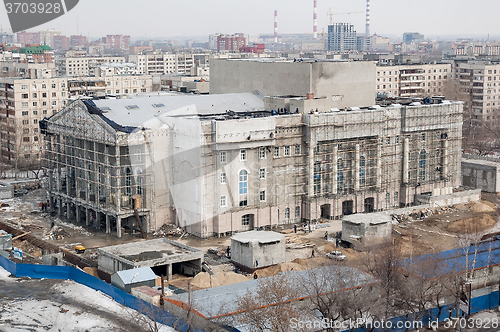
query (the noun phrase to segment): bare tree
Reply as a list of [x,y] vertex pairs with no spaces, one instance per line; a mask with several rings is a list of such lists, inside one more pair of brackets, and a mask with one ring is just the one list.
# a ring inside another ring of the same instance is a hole
[[318,269],[308,270],[302,281],[304,289],[306,289],[311,296],[312,309],[319,311],[324,319],[331,323],[330,325],[347,321],[356,322],[359,320],[370,320],[372,310],[371,309],[378,300],[379,296],[373,289],[374,288],[366,278],[366,274],[361,272],[357,274],[353,268],[346,268],[342,266],[330,265]]
[[277,276],[259,279],[259,285],[257,289],[248,291],[245,296],[238,298],[238,311],[241,312],[236,318],[240,324],[251,326],[251,331],[274,331],[278,332],[301,331],[291,327],[290,322],[294,319],[300,319],[305,315],[294,305],[298,304],[294,300],[298,298],[297,285],[288,275],[281,274]]

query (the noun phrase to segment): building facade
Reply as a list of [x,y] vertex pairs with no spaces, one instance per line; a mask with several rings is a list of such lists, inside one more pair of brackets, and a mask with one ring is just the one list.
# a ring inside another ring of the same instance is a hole
[[500,125],[500,63],[498,62],[471,60],[454,61],[453,72],[455,79],[459,82],[464,98],[467,98],[471,102],[472,114],[471,124],[476,126],[488,124],[495,127]]
[[311,92],[315,98],[329,97],[336,102],[336,108],[370,106],[375,105],[375,66],[373,62],[363,61],[351,62],[345,61],[310,59],[293,60],[281,58],[276,59],[258,58],[250,59],[210,59],[210,94],[217,94],[251,92],[258,91],[266,96],[282,96],[286,95],[299,96],[305,96]]
[[[49,192],[53,205],[61,212],[65,210],[69,218],[85,219],[88,225],[94,220],[106,231],[114,230],[121,236],[122,227],[134,227],[136,210],[149,233],[167,223],[172,223],[201,238],[322,218],[331,219],[354,213],[379,211],[413,204],[415,194],[430,193],[436,188],[453,188],[461,185],[461,148],[462,102],[411,103],[382,107],[334,109],[330,98],[317,99],[268,97],[263,101],[255,94],[227,94],[229,95],[184,96],[95,101],[96,107],[76,101],[44,124],[48,146],[46,167],[51,179]],[[299,109],[295,114],[284,109]]]
[[34,79],[24,78],[1,78],[0,83],[1,92],[0,99],[0,125],[1,157],[3,162],[19,167],[29,167],[40,162],[41,157],[42,143],[40,136],[39,125],[40,120],[56,113],[64,107],[67,97],[67,78],[40,78]]
[[136,64],[140,73],[152,75],[157,74],[163,75],[168,74],[183,75],[190,74],[191,68],[195,67],[195,54],[185,53],[167,53],[153,52],[153,53],[129,55],[129,61]]
[[115,63],[119,64],[121,63],[125,63],[125,57],[67,57],[65,61],[66,61],[66,76],[87,76],[94,75],[94,69],[99,66],[105,63]]
[[443,95],[451,88],[448,85],[452,78],[452,65],[448,63],[438,63],[434,64],[429,64],[393,65],[382,65],[376,67],[376,89],[377,93],[381,93],[397,97],[421,97]]
[[335,52],[339,52],[354,51],[358,49],[356,32],[352,24],[344,23],[336,23],[328,26],[328,51]]

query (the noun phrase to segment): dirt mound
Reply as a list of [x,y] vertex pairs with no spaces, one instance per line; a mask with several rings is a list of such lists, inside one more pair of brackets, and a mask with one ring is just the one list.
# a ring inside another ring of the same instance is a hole
[[83,271],[95,277],[99,278],[97,271],[97,268],[93,267],[85,267],[84,266]]
[[225,272],[216,273],[211,277],[209,273],[203,272],[199,273],[195,276],[191,282],[191,284],[202,289],[206,288],[222,286],[249,280],[249,278],[231,271]]
[[446,229],[448,232],[459,233],[465,233],[463,234],[481,232],[486,230],[494,226],[496,222],[495,218],[488,214],[482,214],[481,216],[472,218],[468,218],[451,222],[447,225]]
[[492,203],[485,201],[473,201],[475,202],[471,202],[466,205],[466,208],[473,212],[493,212],[497,210],[496,206]]
[[258,274],[258,277],[263,277],[274,276],[282,272],[291,271],[301,271],[307,268],[307,263],[306,266],[299,264],[294,261],[295,262],[288,262],[280,263],[276,265],[266,268],[258,270],[253,274]]

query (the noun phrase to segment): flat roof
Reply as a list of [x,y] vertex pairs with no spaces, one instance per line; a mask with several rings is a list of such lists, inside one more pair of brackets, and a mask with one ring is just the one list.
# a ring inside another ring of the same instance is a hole
[[478,165],[494,167],[499,167],[500,165],[500,159],[497,161],[488,160],[482,159],[478,159],[466,158],[462,157],[462,163],[476,164]]
[[[292,284],[299,285],[309,285],[312,287],[297,287],[295,294],[287,294],[290,298],[285,297],[281,300],[298,300],[310,296],[314,296],[320,293],[328,293],[354,287],[358,287],[369,284],[379,282],[377,278],[355,268],[332,265],[309,270],[284,272],[280,274],[286,276]],[[208,318],[236,314],[238,307],[238,299],[244,296],[258,291],[261,283],[273,277],[266,277],[217,287],[194,291],[190,293],[185,293],[169,296],[168,299],[176,300],[188,303],[191,298],[193,308]],[[332,275],[344,277],[340,282],[333,281],[332,276]],[[314,288],[320,284],[323,288],[319,290]],[[320,281],[332,280],[331,282],[322,282]],[[266,303],[262,305],[268,305],[271,303]]]
[[203,257],[203,251],[195,248],[191,247],[163,238],[141,241],[113,246],[103,247],[98,249],[98,254],[101,255],[113,256],[114,258],[119,259],[135,266],[153,266],[162,265],[166,263],[172,263],[197,259]]
[[236,93],[234,94],[206,95],[182,94],[174,94],[154,96],[136,98],[132,95],[126,99],[117,99],[95,100],[94,103],[103,112],[103,116],[123,126],[146,127],[145,123],[158,117],[171,116],[192,116],[218,114],[224,114],[228,111],[241,112],[264,110],[264,102],[260,97],[252,93]]
[[358,214],[355,214],[344,216],[342,220],[350,223],[355,224],[375,225],[380,224],[391,223],[392,219],[391,215],[384,213],[362,213]]
[[269,243],[284,240],[285,236],[279,233],[271,231],[250,231],[246,232],[238,233],[231,237],[231,239],[242,243],[256,242],[263,243]]

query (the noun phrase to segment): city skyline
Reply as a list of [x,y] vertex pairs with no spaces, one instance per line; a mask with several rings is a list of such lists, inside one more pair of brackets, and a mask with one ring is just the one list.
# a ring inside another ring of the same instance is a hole
[[[206,37],[210,34],[242,32],[247,35],[273,34],[274,10],[278,10],[278,34],[295,33],[312,33],[313,1],[279,0],[268,2],[257,0],[247,4],[224,0],[214,0],[210,2],[195,0],[191,2],[188,9],[181,3],[169,3],[157,0],[151,0],[139,6],[136,1],[122,0],[119,7],[116,3],[87,0],[79,3],[75,9],[55,20],[28,30],[30,32],[52,29],[60,30],[65,36],[79,34],[95,38],[110,34],[124,34],[136,39]],[[452,7],[449,1],[439,0],[422,0],[417,3],[392,0],[373,0],[371,4],[371,34],[401,36],[405,32],[419,32],[428,37],[436,37],[459,36],[464,38],[473,37],[485,39],[499,37],[500,33],[495,30],[495,14],[500,8],[500,3],[489,0],[477,0],[473,8],[469,8],[464,0],[455,0]],[[330,7],[334,13],[353,13],[349,15],[333,15],[333,22],[345,22],[352,23],[358,33],[365,33],[365,0],[348,1],[344,0],[335,2],[318,0],[318,25],[319,39],[323,30],[327,32],[328,19],[326,14]],[[4,31],[11,31],[5,9],[0,12],[0,21]]]

